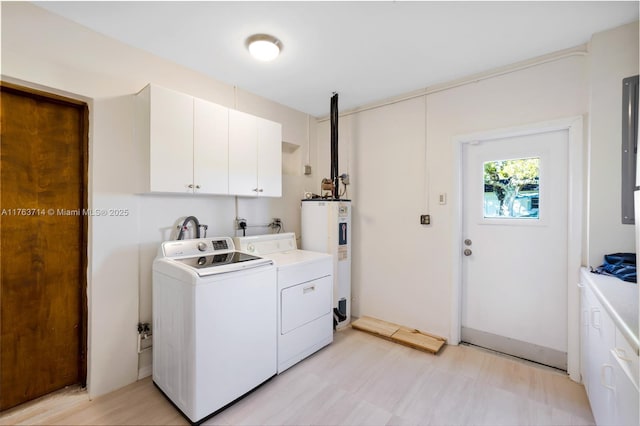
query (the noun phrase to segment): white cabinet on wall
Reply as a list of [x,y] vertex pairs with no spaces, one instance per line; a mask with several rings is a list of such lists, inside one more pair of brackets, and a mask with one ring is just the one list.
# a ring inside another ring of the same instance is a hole
[[282,147],[282,128],[280,124],[238,111],[229,110],[229,192],[236,195],[280,197],[282,193]]
[[138,142],[145,150],[145,159],[146,166],[145,175],[148,179],[144,188],[144,192],[187,192],[189,184],[193,183],[193,97],[181,93],[155,86],[147,85],[136,97],[136,138]]
[[257,173],[257,185],[262,196],[279,197],[282,195],[282,126],[278,123],[257,117],[257,152],[258,156]]
[[229,109],[194,97],[194,113],[193,174],[194,192],[209,194],[228,194],[228,127]]
[[179,92],[153,85],[147,85],[136,97],[136,139],[145,149],[148,173],[145,169],[146,184],[143,192],[219,194],[228,194],[228,108],[223,107]]
[[585,386],[596,424],[601,425],[639,425],[639,402],[640,394],[638,390],[638,355],[616,325],[586,279],[581,284],[581,310],[582,316],[581,339],[581,368],[582,380]]

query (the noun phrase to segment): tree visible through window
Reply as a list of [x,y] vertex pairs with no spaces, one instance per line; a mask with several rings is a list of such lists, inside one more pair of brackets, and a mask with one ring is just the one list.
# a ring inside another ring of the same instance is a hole
[[539,158],[526,158],[520,159],[484,162],[484,218],[539,218]]

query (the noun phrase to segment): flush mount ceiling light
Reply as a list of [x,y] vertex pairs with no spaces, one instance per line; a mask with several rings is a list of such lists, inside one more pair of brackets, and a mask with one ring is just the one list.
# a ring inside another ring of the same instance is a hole
[[275,59],[279,54],[282,48],[282,43],[276,38],[270,35],[264,34],[255,34],[246,39],[246,45],[249,51],[254,58],[261,61],[270,61]]

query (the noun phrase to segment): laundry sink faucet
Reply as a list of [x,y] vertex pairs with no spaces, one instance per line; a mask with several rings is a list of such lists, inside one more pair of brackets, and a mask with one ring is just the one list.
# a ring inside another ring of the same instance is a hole
[[178,227],[179,231],[177,238],[178,241],[184,239],[184,232],[188,230],[188,225],[191,221],[193,223],[195,231],[195,237],[200,239],[201,235],[200,230],[202,228],[204,229],[204,233],[203,237],[206,237],[206,232],[209,226],[205,225],[201,225],[198,219],[194,216],[187,216],[184,220],[181,226]]

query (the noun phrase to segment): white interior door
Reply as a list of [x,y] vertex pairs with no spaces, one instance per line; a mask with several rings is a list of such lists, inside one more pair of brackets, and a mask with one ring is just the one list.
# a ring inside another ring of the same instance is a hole
[[568,208],[568,130],[557,130],[467,144],[463,145],[463,194],[462,233],[463,237],[461,337],[464,341],[563,369],[567,369],[567,266],[568,238],[567,234]]

